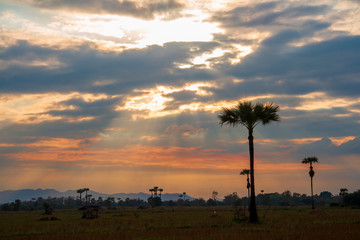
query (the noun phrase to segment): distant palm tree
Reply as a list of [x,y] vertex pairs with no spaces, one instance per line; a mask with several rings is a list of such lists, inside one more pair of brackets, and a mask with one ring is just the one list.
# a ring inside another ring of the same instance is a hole
[[250,198],[250,187],[251,185],[249,180],[250,170],[248,169],[243,169],[240,173],[240,175],[246,175],[247,177],[247,187],[246,185],[248,192],[248,198]]
[[80,197],[80,203],[82,200],[82,194],[84,191],[84,189],[79,189],[75,192],[79,193]]
[[158,189],[160,197],[161,198],[163,190],[161,187],[160,189]]
[[154,189],[149,189],[150,193],[151,193],[151,197],[155,196],[153,195]]
[[251,102],[240,102],[237,106],[233,108],[222,108],[221,112],[218,116],[221,125],[225,124],[234,126],[241,125],[245,126],[248,130],[249,149],[250,161],[250,174],[251,186],[250,213],[249,222],[253,223],[258,221],[256,206],[255,192],[254,173],[254,142],[253,131],[256,126],[260,123],[266,125],[274,121],[278,121],[281,119],[277,113],[279,110],[279,106],[274,106],[273,102],[264,104],[258,103],[254,104]]
[[157,193],[159,188],[160,187],[156,186],[153,188],[156,198],[158,194]]
[[304,158],[302,161],[303,164],[310,164],[310,168],[309,175],[311,179],[311,191],[312,205],[312,209],[315,209],[313,195],[313,179],[315,172],[313,170],[312,163],[318,162],[318,161],[317,157],[306,157],[308,158]]
[[89,188],[83,188],[83,190],[85,193],[85,203],[89,202],[88,201],[88,196],[87,192],[89,191]]
[[339,195],[343,197],[344,196],[348,194],[348,189],[346,188],[341,188],[340,191]]

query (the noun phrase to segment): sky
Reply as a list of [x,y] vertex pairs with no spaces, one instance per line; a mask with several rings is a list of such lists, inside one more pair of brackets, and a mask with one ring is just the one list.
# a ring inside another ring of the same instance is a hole
[[218,192],[220,198],[235,191],[240,196],[246,196],[246,177],[238,174],[249,166],[247,131],[244,127],[220,126],[218,116],[223,107],[233,107],[241,101],[272,102],[280,107],[280,122],[264,126],[258,125],[255,130],[255,174],[256,192],[294,192],[310,194],[309,166],[300,163],[304,157],[317,156],[320,162],[315,164],[314,192],[330,191],[336,196],[341,188],[347,188],[351,192],[359,189],[360,171],[360,0],[280,0],[223,0],[140,0],[0,0],[0,190],[32,188],[52,188],[62,191],[86,187],[101,193],[146,192],[155,185],[163,188],[165,193],[186,193],[193,197],[209,198],[214,190]]

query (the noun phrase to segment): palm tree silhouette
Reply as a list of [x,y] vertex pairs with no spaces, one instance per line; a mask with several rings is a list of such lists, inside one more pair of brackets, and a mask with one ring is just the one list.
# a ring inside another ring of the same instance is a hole
[[88,199],[88,194],[87,193],[89,190],[89,188],[83,188],[83,192],[85,192],[85,203],[87,203]]
[[155,195],[156,198],[158,194],[157,193],[159,188],[160,187],[156,186],[153,188]]
[[254,142],[253,131],[256,126],[260,123],[264,125],[268,124],[274,121],[278,121],[281,119],[277,113],[279,110],[279,106],[276,106],[272,103],[268,103],[264,104],[258,103],[254,104],[251,102],[240,102],[237,106],[233,108],[222,108],[221,112],[218,116],[221,125],[225,124],[234,126],[241,125],[245,126],[248,130],[249,151],[250,159],[250,180],[251,186],[250,213],[249,222],[253,223],[258,221],[256,206],[255,192],[254,173]]
[[317,157],[306,157],[308,158],[304,158],[302,161],[303,164],[310,164],[310,168],[309,175],[311,179],[311,193],[312,205],[312,209],[315,209],[313,195],[313,179],[315,172],[313,170],[312,163],[318,162],[318,161]]
[[151,197],[155,196],[153,194],[153,192],[156,190],[153,189],[149,189],[150,193],[151,193]]
[[80,197],[80,202],[82,202],[82,194],[84,191],[84,189],[79,189],[75,192],[79,193]]
[[248,198],[250,198],[250,187],[251,185],[249,180],[250,170],[248,169],[243,169],[240,173],[240,175],[246,175],[247,177],[247,186],[248,194]]
[[158,189],[160,197],[160,199],[163,191],[163,190],[161,187],[160,189]]

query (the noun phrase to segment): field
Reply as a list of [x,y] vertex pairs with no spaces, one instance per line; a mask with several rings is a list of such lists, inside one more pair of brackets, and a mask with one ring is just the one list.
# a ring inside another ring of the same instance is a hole
[[[302,207],[259,209],[260,222],[256,224],[250,224],[243,218],[233,221],[234,213],[231,207],[179,207],[175,208],[165,207],[164,208],[144,209],[127,208],[112,210],[105,210],[99,213],[99,219],[82,219],[80,210],[57,210],[50,216],[44,215],[43,211],[15,212],[0,212],[0,239],[35,239],[39,240],[46,239],[56,240],[71,239],[128,239],[137,240],[180,239],[213,240],[230,239],[342,239],[360,239],[360,209],[340,208],[325,208],[313,210]],[[52,221],[44,220],[49,217],[53,217],[57,219]]]

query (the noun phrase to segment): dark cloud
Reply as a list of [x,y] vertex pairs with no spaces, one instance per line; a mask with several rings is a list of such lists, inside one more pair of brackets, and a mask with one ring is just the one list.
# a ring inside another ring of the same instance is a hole
[[[175,63],[182,63],[202,52],[211,50],[219,44],[202,42],[192,43],[168,43],[163,46],[154,45],[143,49],[132,50],[128,50],[121,53],[106,53],[98,51],[85,44],[77,49],[59,50],[46,48],[39,46],[34,46],[25,41],[18,41],[17,44],[5,49],[1,49],[0,54],[0,59],[10,62],[12,61],[23,62],[24,64],[12,65],[0,71],[1,92],[42,92],[53,91],[64,92],[75,91],[104,92],[112,94],[116,94],[128,92],[135,88],[140,88],[151,87],[155,84],[163,84],[167,83],[176,84],[183,82],[196,81],[203,79],[209,80],[213,78],[212,73],[203,69],[177,69],[173,67]],[[50,68],[46,66],[33,66],[30,63],[39,59],[55,59],[61,63],[58,68]],[[93,83],[103,80],[110,79],[112,83],[104,85],[97,85]],[[194,47],[199,49],[196,51],[189,51]],[[29,62],[28,66],[24,63]]]
[[321,15],[325,13],[329,8],[329,7],[325,5],[313,6],[292,6],[294,5],[284,6],[284,2],[271,2],[263,3],[253,6],[239,7],[226,12],[220,12],[215,14],[212,18],[213,22],[214,21],[220,22],[223,26],[228,28],[239,27],[258,27],[274,25],[278,26],[285,25],[290,25],[296,23],[292,20],[302,17],[307,16],[312,16]]
[[360,63],[360,54],[353,54],[360,51],[360,36],[341,37],[330,40],[298,47],[288,46],[285,44],[295,39],[297,35],[297,31],[286,31],[280,33],[265,41],[260,49],[255,53],[244,59],[241,64],[233,67],[229,73],[240,79],[244,78],[248,80],[238,85],[236,89],[232,88],[233,91],[240,93],[251,92],[252,94],[261,93],[269,93],[298,94],[319,91],[323,91],[327,92],[331,95],[344,96],[358,95],[358,91],[360,84],[358,78],[360,71],[358,67]]
[[113,14],[137,17],[137,18],[150,19],[154,18],[156,14],[165,15],[168,17],[174,15],[178,15],[180,9],[181,9],[185,6],[181,1],[175,0],[134,1],[126,0],[28,0],[28,3],[36,7],[50,9],[64,9],[72,11],[80,12],[84,12],[98,14]]
[[323,138],[322,140],[318,141],[308,144],[306,144],[297,149],[294,153],[300,157],[303,156],[318,156],[323,158],[322,162],[332,163],[330,162],[337,161],[332,157],[344,155],[360,154],[360,137],[355,138],[355,139],[342,144],[342,145],[338,146],[332,143],[332,141],[328,138]]

